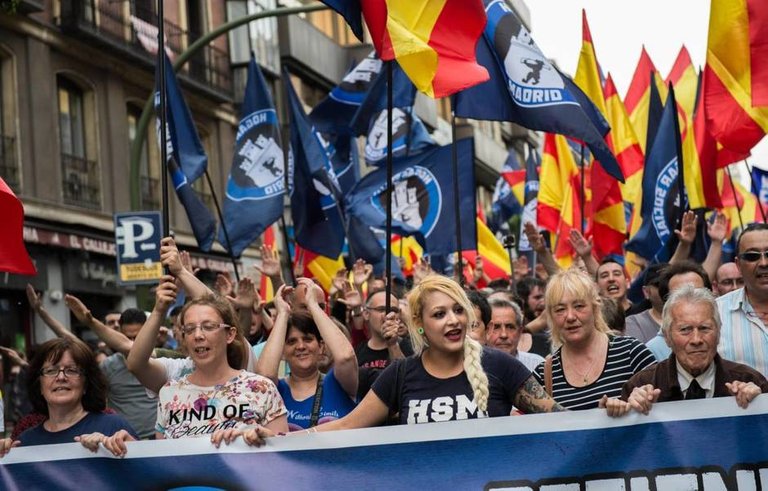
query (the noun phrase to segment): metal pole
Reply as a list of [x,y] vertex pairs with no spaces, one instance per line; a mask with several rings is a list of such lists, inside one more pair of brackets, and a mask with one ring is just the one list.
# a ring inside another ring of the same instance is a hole
[[454,197],[454,207],[456,235],[457,257],[456,270],[457,280],[461,287],[464,287],[463,261],[462,254],[463,249],[462,244],[459,185],[458,172],[458,156],[456,136],[456,118],[452,106],[451,117],[452,143],[451,142],[452,165],[452,173]]
[[392,278],[391,271],[391,245],[392,223],[392,202],[394,197],[393,174],[393,76],[393,65],[394,61],[388,61],[385,63],[387,72],[387,136],[388,134],[386,163],[387,171],[387,204],[385,234],[385,270],[386,278],[385,293],[386,297],[385,302],[385,308],[388,313],[391,306],[391,294],[392,290],[391,283]]
[[737,209],[740,227],[743,230],[744,226],[741,214],[741,206],[739,203],[737,192],[734,184],[729,166],[725,167],[730,184],[734,198],[735,205]]
[[[161,197],[162,219],[162,237],[168,237],[170,228],[169,196],[168,185],[168,156],[167,152],[168,130],[167,126],[166,81],[165,46],[164,23],[164,13],[163,0],[157,0],[158,20],[158,37],[157,58],[159,77],[160,124],[161,130]],[[141,137],[137,133],[137,140]]]
[[757,204],[761,214],[762,220],[763,218],[763,223],[768,223],[766,219],[766,213],[764,208],[761,202],[756,184],[750,168],[746,158],[743,161],[748,173],[750,180],[750,184],[752,192],[757,198]]
[[233,265],[235,278],[238,283],[240,282],[240,276],[238,271],[237,262],[232,250],[231,243],[222,212],[217,195],[214,188],[213,183],[207,168],[206,167],[204,174],[209,187],[216,211],[219,218],[226,243],[227,251]]

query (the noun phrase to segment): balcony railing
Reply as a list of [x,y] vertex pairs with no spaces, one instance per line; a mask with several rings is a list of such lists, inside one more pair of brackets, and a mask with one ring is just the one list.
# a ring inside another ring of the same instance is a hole
[[[157,16],[154,12],[143,9],[131,2],[130,10],[133,14],[127,15],[124,1],[86,3],[81,0],[62,0],[60,23],[62,28],[74,34],[87,35],[111,47],[118,47],[145,60],[149,64],[154,64],[154,55],[150,51],[157,52]],[[185,72],[192,80],[210,88],[227,97],[232,97],[232,82],[228,57],[226,52],[209,44],[192,57]],[[167,51],[172,59],[176,59],[194,41],[189,32],[166,20],[164,24]]]
[[64,202],[67,204],[97,210],[101,208],[99,179],[99,170],[97,162],[63,153],[61,154],[62,170],[62,181]]
[[19,170],[16,157],[15,138],[2,135],[0,137],[0,176],[16,194],[19,192],[20,179],[19,178]]
[[160,196],[159,198],[160,190],[160,183],[159,179],[143,176],[141,176],[141,198],[142,208],[146,210],[160,210]]

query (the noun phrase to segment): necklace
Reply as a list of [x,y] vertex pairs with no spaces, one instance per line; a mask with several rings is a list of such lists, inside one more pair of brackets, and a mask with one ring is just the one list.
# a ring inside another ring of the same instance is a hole
[[599,353],[603,345],[601,338],[599,342],[598,352],[596,356],[594,356],[592,361],[587,370],[583,373],[576,369],[576,364],[570,359],[570,365],[571,369],[572,369],[585,385],[589,383],[590,377],[589,377],[593,370],[598,359],[602,358]]

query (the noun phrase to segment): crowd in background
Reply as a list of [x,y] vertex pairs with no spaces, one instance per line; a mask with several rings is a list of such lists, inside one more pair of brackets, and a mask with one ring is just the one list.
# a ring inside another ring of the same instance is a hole
[[242,437],[250,445],[291,432],[308,432],[600,408],[617,418],[631,411],[648,412],[657,401],[733,396],[744,408],[768,386],[768,224],[751,224],[740,234],[734,262],[721,263],[725,227],[721,216],[707,225],[712,245],[702,265],[688,259],[697,218],[691,212],[683,218],[678,247],[669,263],[648,265],[634,281],[642,290],[644,301],[632,304],[628,295],[632,282],[624,266],[612,258],[594,258],[591,243],[574,230],[569,238],[579,257],[573,267],[561,271],[533,225],[524,229],[538,258],[534,268],[518,259],[511,277],[489,281],[479,260],[461,282],[432,272],[427,260],[416,263],[413,275],[386,288],[386,279],[374,276],[372,266],[359,260],[336,274],[328,293],[310,278],[298,278],[292,286],[285,283],[276,251],[263,247],[259,274],[270,278],[275,295],[265,303],[248,276],[236,282],[222,273],[210,287],[196,277],[186,253],[179,251],[171,238],[162,239],[161,258],[167,272],[154,290],[156,306],[148,313],[132,308],[95,319],[88,306],[70,294],[64,300],[77,320],[96,334],[101,342],[88,346],[45,310],[38,292],[26,289],[30,307],[57,337],[23,353],[1,347],[7,370],[3,386],[7,437],[0,442],[0,457],[16,446],[79,441],[91,451],[102,445],[118,456],[128,452],[125,442],[138,439],[208,437],[216,447]]

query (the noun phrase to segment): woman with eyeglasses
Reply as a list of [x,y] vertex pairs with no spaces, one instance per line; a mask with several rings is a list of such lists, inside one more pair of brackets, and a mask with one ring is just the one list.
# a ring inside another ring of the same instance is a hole
[[[222,441],[229,443],[247,428],[261,426],[275,432],[286,432],[288,428],[285,406],[275,386],[269,379],[240,369],[242,358],[244,338],[239,333],[237,315],[228,300],[215,295],[206,295],[190,301],[184,306],[178,318],[181,340],[194,365],[192,372],[178,379],[168,380],[158,394],[158,411],[155,436],[159,439],[172,439],[208,436],[217,448]],[[175,286],[170,276],[157,288],[155,308],[142,329],[156,330],[175,298]],[[125,441],[133,440],[122,431],[104,441],[104,446],[118,457],[126,454]],[[254,443],[246,437],[246,443]]]
[[[277,313],[273,327],[264,349],[257,362],[256,371],[275,382],[288,410],[288,424],[291,431],[306,429],[343,417],[355,408],[355,399],[358,383],[358,367],[355,353],[348,339],[319,305],[317,299],[321,289],[309,278],[301,278],[297,280],[296,292],[306,300],[306,310],[291,307],[287,300],[295,289],[284,284],[274,297]],[[324,375],[320,370],[323,353],[329,354],[332,361],[332,368]],[[286,377],[278,381],[278,370],[281,359],[285,359],[291,373]]]
[[35,411],[46,416],[46,420],[40,424],[23,432],[17,441],[9,439],[0,440],[0,457],[4,456],[12,447],[79,442],[93,451],[107,435],[122,431],[134,438],[138,436],[130,425],[119,415],[102,413],[106,408],[108,383],[98,365],[93,352],[84,342],[68,337],[50,340],[41,345],[29,366],[30,380],[28,390],[30,400]]

